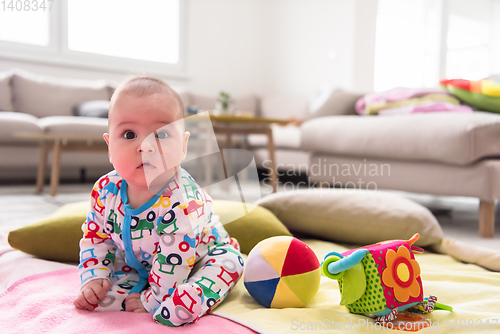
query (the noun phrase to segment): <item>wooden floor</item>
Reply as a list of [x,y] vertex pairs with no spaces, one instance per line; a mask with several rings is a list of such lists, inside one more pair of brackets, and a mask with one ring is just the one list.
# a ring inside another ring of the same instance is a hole
[[[31,224],[49,216],[59,207],[65,204],[88,199],[93,184],[61,184],[58,196],[40,195],[35,194],[35,184],[31,185],[20,185],[0,186],[0,228],[5,229]],[[443,229],[445,237],[456,239],[478,246],[493,249],[500,251],[500,207],[496,211],[496,236],[492,239],[479,238],[478,229],[478,218],[479,200],[468,198],[436,197],[396,192],[390,192],[412,199],[429,208],[435,215]],[[211,189],[208,193],[215,199],[233,199],[238,198],[238,189],[231,189],[227,191],[219,189]],[[261,191],[269,191],[270,187],[261,187]],[[257,194],[252,200],[259,199]],[[259,191],[255,189],[254,194]],[[262,196],[268,194],[263,192]]]

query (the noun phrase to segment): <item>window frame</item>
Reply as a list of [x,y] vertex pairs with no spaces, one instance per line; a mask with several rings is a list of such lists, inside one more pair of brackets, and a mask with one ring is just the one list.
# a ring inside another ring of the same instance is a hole
[[68,0],[55,0],[49,15],[49,44],[45,46],[26,44],[0,40],[0,58],[2,59],[22,61],[41,64],[95,70],[103,70],[107,72],[125,73],[136,72],[146,72],[151,74],[181,79],[186,79],[188,76],[186,70],[186,1],[179,0],[179,60],[177,64],[171,64],[142,60],[95,54],[71,50],[68,47]]

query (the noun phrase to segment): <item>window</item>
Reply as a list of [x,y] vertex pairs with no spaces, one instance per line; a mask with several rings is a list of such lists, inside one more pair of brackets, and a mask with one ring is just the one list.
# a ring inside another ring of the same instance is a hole
[[[5,10],[0,9],[0,58],[22,59],[56,64],[126,72],[137,72],[142,71],[162,75],[183,76],[183,29],[184,5],[182,0],[147,0],[141,1],[125,0],[0,0],[0,6],[6,6]],[[44,9],[39,8],[43,2]]]
[[489,76],[490,62],[491,20],[491,4],[489,0],[475,0],[473,6],[463,0],[456,0],[448,2],[448,17],[447,34],[446,57],[446,68],[445,75],[449,78],[464,78],[474,80],[478,80]]
[[439,49],[438,9],[435,0],[379,0],[376,31],[374,87],[377,91],[387,90],[396,87],[417,87],[433,85],[438,81]]
[[44,46],[49,45],[49,11],[51,3],[46,3],[40,8],[41,3],[34,3],[32,7],[29,1],[29,7],[25,7],[23,1],[2,0],[0,3],[0,40],[11,42]]
[[150,0],[141,2],[128,0],[68,0],[68,48],[71,50],[118,57],[164,63],[176,64],[179,60],[179,0]]
[[478,80],[495,73],[495,69],[500,69],[499,48],[500,26],[500,2],[492,0],[478,0],[474,1],[464,0],[378,0],[375,60],[374,89],[378,91],[385,90],[400,86],[407,87],[429,87],[436,86],[441,78],[459,78]]

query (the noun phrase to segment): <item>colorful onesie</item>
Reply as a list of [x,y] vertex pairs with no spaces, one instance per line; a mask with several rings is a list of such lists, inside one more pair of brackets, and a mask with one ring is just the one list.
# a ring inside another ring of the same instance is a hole
[[80,242],[80,260],[79,271],[82,286],[93,279],[108,278],[113,286],[94,311],[116,311],[125,309],[125,299],[129,293],[140,292],[142,304],[147,311],[154,314],[153,318],[158,322],[171,326],[194,322],[221,302],[235,285],[242,274],[244,263],[235,239],[231,239],[212,210],[212,200],[185,170],[179,167],[178,171],[164,188],[150,200],[138,208],[132,210],[127,201],[127,183],[114,170],[95,182],[91,195],[91,207],[86,220],[82,227],[84,235]]

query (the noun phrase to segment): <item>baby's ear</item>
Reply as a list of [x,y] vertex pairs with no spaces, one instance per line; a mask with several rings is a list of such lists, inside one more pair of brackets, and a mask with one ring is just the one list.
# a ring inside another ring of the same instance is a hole
[[111,152],[110,154],[109,145],[109,134],[104,132],[103,137],[106,142],[108,146],[108,154],[110,163],[112,163]]
[[103,137],[109,147],[109,135],[108,133],[104,133],[103,136]]
[[183,148],[181,160],[182,162],[186,157],[187,153],[188,139],[190,135],[190,132],[186,131],[184,134],[183,143]]

